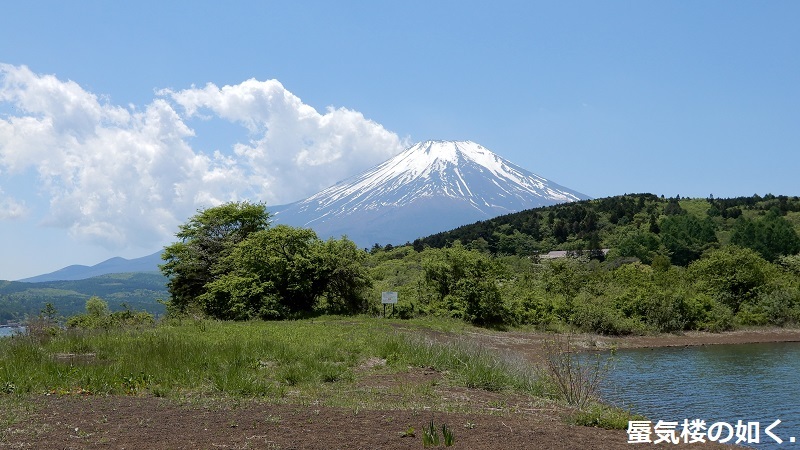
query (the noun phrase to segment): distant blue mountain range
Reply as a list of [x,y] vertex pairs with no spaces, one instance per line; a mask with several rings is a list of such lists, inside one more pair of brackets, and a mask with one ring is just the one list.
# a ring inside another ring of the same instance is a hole
[[120,273],[143,272],[160,272],[158,265],[164,263],[161,258],[162,250],[150,255],[133,259],[127,259],[119,257],[112,258],[92,266],[78,265],[71,265],[53,272],[19,280],[16,281],[27,282],[42,282],[76,280],[81,280],[107,274]]

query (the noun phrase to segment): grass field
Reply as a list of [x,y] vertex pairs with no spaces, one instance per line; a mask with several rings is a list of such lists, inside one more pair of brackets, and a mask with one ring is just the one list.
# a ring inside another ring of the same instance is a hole
[[[0,440],[15,438],[32,444],[52,438],[53,424],[24,425],[41,421],[43,409],[59,407],[47,399],[91,399],[91,403],[79,403],[86,418],[99,408],[111,408],[112,413],[102,413],[98,427],[104,427],[121,399],[132,398],[152,406],[148,399],[163,399],[171,404],[211,410],[236,408],[240,405],[272,405],[313,407],[313,414],[341,414],[333,411],[351,411],[356,418],[360,411],[397,411],[468,415],[475,417],[498,415],[502,426],[514,415],[545,409],[563,420],[562,425],[577,424],[619,429],[626,427],[630,414],[592,402],[587,407],[575,408],[566,403],[551,374],[517,354],[492,349],[469,336],[487,336],[488,331],[472,327],[460,321],[429,318],[402,322],[366,317],[327,317],[319,319],[276,322],[227,322],[188,319],[167,321],[145,328],[61,332],[54,335],[22,335],[2,339],[0,347]],[[192,411],[180,408],[174,413],[191,422]],[[468,419],[463,425],[468,428],[474,419]],[[546,425],[556,431],[558,426]]]
[[[411,328],[412,332],[400,332],[388,321],[365,318],[326,318],[313,320],[282,322],[225,322],[198,320],[175,321],[150,328],[88,332],[68,332],[44,339],[21,336],[8,338],[0,350],[0,390],[8,394],[71,393],[166,396],[175,398],[205,396],[248,397],[282,399],[291,391],[293,396],[302,397],[326,392],[333,402],[343,403],[369,400],[348,395],[339,397],[335,394],[353,383],[362,367],[379,365],[384,373],[406,371],[409,366],[430,368],[445,373],[449,383],[494,391],[511,390],[537,396],[547,396],[546,384],[536,370],[519,361],[466,345],[436,343],[414,335],[429,325],[423,324]],[[439,322],[437,329],[453,328],[448,322]]]

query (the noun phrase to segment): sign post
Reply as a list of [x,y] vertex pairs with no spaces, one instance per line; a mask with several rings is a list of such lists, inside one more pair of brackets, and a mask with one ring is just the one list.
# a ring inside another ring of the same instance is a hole
[[387,304],[392,304],[392,313],[394,310],[394,304],[396,304],[398,300],[398,292],[382,292],[383,316],[386,317],[386,308]]

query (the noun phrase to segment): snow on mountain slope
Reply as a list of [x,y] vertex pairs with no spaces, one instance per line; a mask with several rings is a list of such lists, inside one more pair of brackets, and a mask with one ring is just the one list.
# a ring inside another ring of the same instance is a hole
[[397,244],[480,220],[536,207],[589,198],[584,195],[560,186],[511,163],[474,142],[466,141],[427,141],[416,144],[389,160],[365,172],[336,184],[304,200],[275,209],[274,222],[313,228],[322,238],[346,235],[360,245],[367,246],[377,242]]

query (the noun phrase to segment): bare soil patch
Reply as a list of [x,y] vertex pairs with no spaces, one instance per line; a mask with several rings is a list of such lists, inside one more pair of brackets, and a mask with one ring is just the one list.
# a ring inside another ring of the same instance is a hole
[[[422,427],[433,419],[437,425],[445,423],[455,430],[456,441],[453,448],[472,449],[632,449],[637,447],[626,443],[626,432],[569,425],[563,422],[557,411],[537,411],[490,414],[473,414],[434,412],[422,410],[351,410],[310,405],[281,405],[253,402],[239,405],[195,406],[152,397],[100,397],[67,396],[37,398],[38,410],[30,422],[6,431],[2,448],[69,449],[392,449],[422,449]],[[409,426],[415,429],[414,436],[408,435]],[[699,449],[713,446],[694,446]]]

